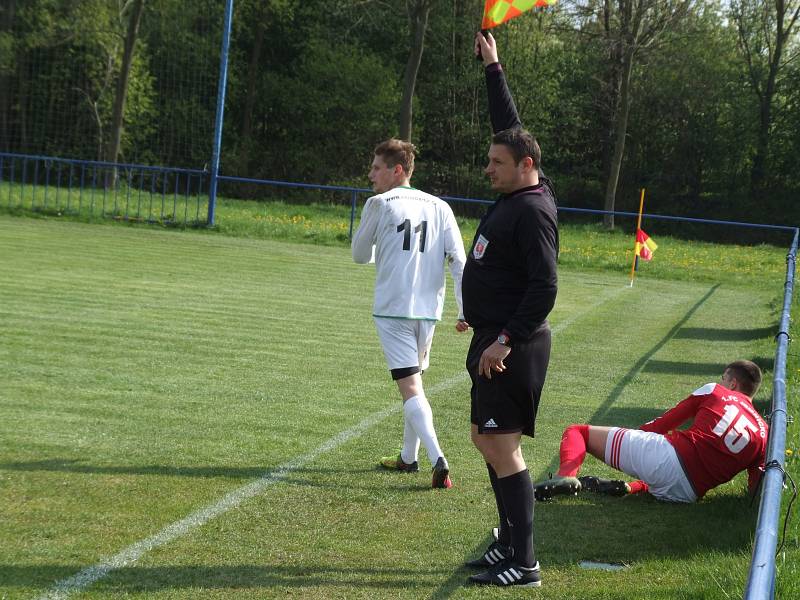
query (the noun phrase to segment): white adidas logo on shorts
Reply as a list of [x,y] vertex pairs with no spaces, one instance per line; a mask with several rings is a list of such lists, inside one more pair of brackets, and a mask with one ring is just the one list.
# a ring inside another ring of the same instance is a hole
[[493,418],[490,418],[484,425],[485,428],[496,428],[498,427]]

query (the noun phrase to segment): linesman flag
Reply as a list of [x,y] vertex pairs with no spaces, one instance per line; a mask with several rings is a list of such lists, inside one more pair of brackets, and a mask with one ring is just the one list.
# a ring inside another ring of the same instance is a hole
[[635,247],[634,251],[636,256],[640,257],[643,260],[648,261],[652,259],[653,253],[658,247],[656,243],[641,229],[637,229]]
[[485,6],[481,29],[489,29],[501,24],[535,7],[546,7],[555,4],[556,0],[485,0]]

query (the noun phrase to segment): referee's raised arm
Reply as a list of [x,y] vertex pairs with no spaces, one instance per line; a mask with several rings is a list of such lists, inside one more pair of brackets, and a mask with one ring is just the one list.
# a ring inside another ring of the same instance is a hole
[[489,106],[489,110],[492,127],[494,133],[515,127],[522,127],[521,121],[499,60],[496,42],[491,33],[484,34],[477,32],[475,42],[476,56],[479,50],[484,63]]

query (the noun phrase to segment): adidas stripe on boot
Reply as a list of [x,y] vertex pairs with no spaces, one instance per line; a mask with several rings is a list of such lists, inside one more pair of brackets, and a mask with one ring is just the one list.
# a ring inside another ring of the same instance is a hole
[[469,582],[473,584],[482,585],[492,585],[504,587],[516,586],[527,587],[537,587],[541,586],[540,570],[538,561],[532,568],[526,568],[519,565],[511,559],[503,562],[485,572],[469,577]]
[[465,562],[465,566],[472,568],[481,568],[485,569],[511,558],[513,554],[513,550],[510,546],[506,546],[494,540],[488,547],[484,553],[478,558],[474,560]]

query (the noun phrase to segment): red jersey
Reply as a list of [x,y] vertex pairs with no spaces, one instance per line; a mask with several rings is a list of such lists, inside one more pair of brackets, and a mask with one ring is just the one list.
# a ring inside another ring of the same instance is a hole
[[[730,390],[719,384],[709,383],[701,388],[659,417],[641,426],[641,430],[663,434],[673,446],[699,499],[709,490],[732,479],[739,472],[747,468],[749,489],[754,489],[758,482],[761,468],[765,460],[767,437],[767,425],[752,405],[750,398],[739,392]],[[687,430],[675,429],[690,419],[694,420]]]

